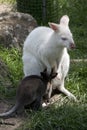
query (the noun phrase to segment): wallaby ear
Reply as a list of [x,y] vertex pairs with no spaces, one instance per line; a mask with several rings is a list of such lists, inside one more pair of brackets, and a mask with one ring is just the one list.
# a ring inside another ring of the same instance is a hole
[[50,75],[54,74],[52,73],[55,72],[55,68],[53,67],[52,66]]
[[54,70],[54,68],[52,68],[51,71],[50,75],[53,74]]
[[40,72],[41,76],[44,76],[44,73],[42,72]]
[[58,28],[58,24],[52,23],[50,22],[48,23],[51,29],[52,28],[56,33],[59,29]]
[[60,24],[62,24],[66,26],[68,26],[69,22],[69,17],[66,15],[64,15],[60,20]]
[[40,72],[41,76],[44,76],[45,73],[46,75],[47,69],[46,67],[43,72]]
[[47,72],[47,68],[45,68],[43,72],[47,73],[45,72]]
[[52,79],[56,77],[58,73],[53,73],[51,77]]

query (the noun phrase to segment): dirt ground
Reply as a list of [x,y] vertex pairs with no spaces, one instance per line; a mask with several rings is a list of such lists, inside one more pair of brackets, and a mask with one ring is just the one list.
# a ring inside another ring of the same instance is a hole
[[[16,116],[6,119],[0,119],[0,130],[15,130],[17,128],[23,123],[24,119],[24,115],[18,115],[20,116]],[[9,110],[10,106],[11,108],[11,103],[9,103],[9,102],[5,100],[6,101],[0,101],[0,113],[2,113],[8,110]]]

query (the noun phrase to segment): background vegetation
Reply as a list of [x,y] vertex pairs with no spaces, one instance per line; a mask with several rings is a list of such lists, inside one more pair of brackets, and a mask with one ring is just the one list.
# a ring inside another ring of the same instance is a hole
[[[77,97],[78,101],[79,102],[73,102],[69,100],[64,96],[62,94],[62,98],[47,109],[36,112],[31,112],[27,114],[28,116],[25,122],[18,130],[87,130],[87,62],[84,62],[84,59],[87,59],[87,0],[57,0],[58,2],[58,11],[59,9],[58,16],[58,20],[62,15],[66,14],[69,15],[70,19],[70,27],[73,33],[75,42],[76,44],[76,49],[73,51],[68,52],[70,53],[71,59],[83,59],[83,61],[81,62],[71,63],[70,70],[65,82],[66,88],[67,88]],[[22,62],[21,58],[22,54],[23,53],[14,48],[10,49],[0,47],[0,57],[7,65],[11,74],[10,77],[13,83],[13,88],[14,92],[17,85],[19,80],[23,77]],[[13,94],[12,96],[3,86],[0,86],[0,95],[3,95],[4,98],[7,98],[7,95],[12,98]],[[6,0],[4,2],[9,3],[13,3],[16,1],[12,0]],[[24,0],[20,0],[21,2],[25,2]],[[4,0],[0,0],[1,3]],[[4,91],[1,90],[4,89]]]

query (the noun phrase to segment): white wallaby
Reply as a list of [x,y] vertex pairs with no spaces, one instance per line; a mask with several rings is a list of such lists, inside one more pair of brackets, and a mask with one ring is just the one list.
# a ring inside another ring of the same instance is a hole
[[76,99],[74,95],[67,90],[64,86],[64,81],[69,69],[70,62],[70,58],[68,53],[67,50],[67,49],[71,49],[75,48],[75,46],[72,34],[70,30],[68,25],[69,23],[69,17],[66,15],[64,15],[60,20],[60,24],[53,23],[49,23],[50,28],[48,27],[42,27],[44,26],[38,27],[31,32],[26,39],[24,43],[23,52],[23,58],[22,56],[23,62],[23,67],[25,76],[32,75],[40,75],[40,72],[47,67],[48,71],[49,72],[50,72],[52,67],[55,67],[55,71],[59,74],[57,76],[53,81],[52,86],[55,87],[59,88],[57,89],[59,90],[70,98]]

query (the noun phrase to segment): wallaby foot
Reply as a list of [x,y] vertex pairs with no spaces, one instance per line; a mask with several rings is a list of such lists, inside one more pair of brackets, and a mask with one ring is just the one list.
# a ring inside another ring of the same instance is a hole
[[76,97],[64,87],[63,88],[62,86],[57,89],[64,94],[70,99],[76,101],[77,101]]

